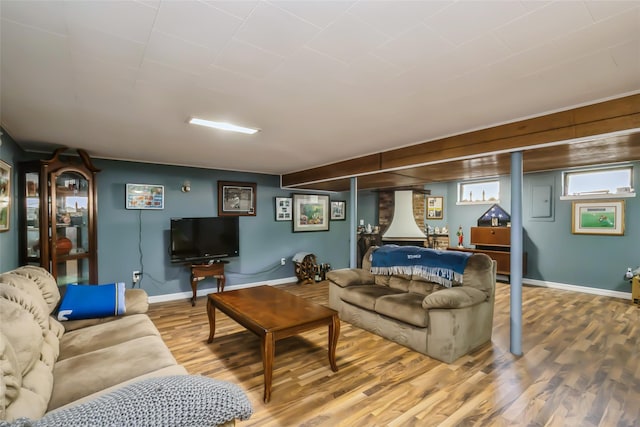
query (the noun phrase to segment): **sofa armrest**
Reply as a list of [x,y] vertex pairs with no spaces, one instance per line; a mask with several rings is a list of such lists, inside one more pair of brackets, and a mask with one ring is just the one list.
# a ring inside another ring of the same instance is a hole
[[357,285],[372,284],[374,283],[374,275],[365,270],[356,268],[357,269],[347,268],[344,269],[332,270],[326,274],[327,279],[341,287],[345,287]]
[[469,307],[485,301],[488,299],[487,294],[476,288],[465,286],[438,290],[426,296],[422,303],[422,307],[426,309],[438,308],[445,309]]
[[[145,314],[148,310],[148,294],[143,289],[125,289],[125,307],[126,311],[124,315]],[[83,328],[111,321],[121,316],[110,316],[108,317],[96,318],[75,320],[71,320],[62,322],[66,332]]]

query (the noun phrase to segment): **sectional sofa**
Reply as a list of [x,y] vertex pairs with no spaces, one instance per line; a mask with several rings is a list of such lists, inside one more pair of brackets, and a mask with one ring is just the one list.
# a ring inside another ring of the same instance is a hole
[[[243,419],[251,415],[251,406],[244,392],[235,385],[203,377],[188,376],[185,368],[178,364],[163,341],[156,327],[145,313],[148,306],[146,293],[141,290],[127,290],[125,294],[126,316],[59,322],[53,315],[60,299],[59,289],[54,278],[44,268],[25,266],[0,275],[0,419],[8,422],[23,419],[33,420],[38,425],[79,424],[82,414],[93,414],[91,425],[164,425],[234,424],[236,418]],[[172,422],[162,422],[164,418],[152,420],[149,417],[168,417]],[[132,424],[130,416],[139,421]],[[100,421],[100,415],[109,417]],[[192,406],[198,401],[198,409]]]

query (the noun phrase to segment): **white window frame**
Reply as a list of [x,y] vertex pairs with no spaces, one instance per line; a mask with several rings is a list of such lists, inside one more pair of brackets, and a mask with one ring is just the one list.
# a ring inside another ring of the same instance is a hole
[[[497,178],[493,179],[489,179],[457,182],[457,200],[456,205],[484,205],[500,203],[500,180]],[[496,200],[462,201],[462,193],[464,186],[468,185],[489,184],[497,184],[498,188],[498,197]]]
[[[599,199],[624,198],[635,197],[636,195],[633,185],[634,175],[633,165],[629,164],[625,164],[621,165],[616,165],[599,167],[575,169],[564,171],[562,173],[562,195],[560,196],[560,200],[576,200]],[[629,182],[630,191],[626,191],[602,193],[595,193],[598,189],[594,189],[594,193],[585,194],[571,195],[567,195],[569,182],[568,177],[573,174],[581,174],[596,173],[611,170],[624,170],[626,169],[630,170],[630,184]]]

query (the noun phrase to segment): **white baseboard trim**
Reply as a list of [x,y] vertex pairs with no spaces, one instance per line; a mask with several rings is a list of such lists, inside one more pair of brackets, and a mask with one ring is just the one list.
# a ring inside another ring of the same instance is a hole
[[[289,278],[284,278],[264,281],[225,286],[225,290],[231,290],[254,287],[262,285],[277,285],[297,282],[297,277],[287,277]],[[165,302],[183,299],[192,299],[192,291],[187,292],[182,292],[170,294],[151,296],[148,299],[149,303]],[[209,288],[198,289],[196,293],[198,297],[204,296],[210,293],[215,293],[218,287],[214,286]]]
[[625,292],[609,290],[584,286],[575,285],[553,282],[539,280],[526,278],[523,278],[523,284],[542,287],[565,290],[576,292],[591,294],[602,296],[626,299],[631,300],[631,292]]

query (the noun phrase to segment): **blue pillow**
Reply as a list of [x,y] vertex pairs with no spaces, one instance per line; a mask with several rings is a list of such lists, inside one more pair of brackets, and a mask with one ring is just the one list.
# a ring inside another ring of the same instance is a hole
[[72,284],[68,285],[64,296],[58,311],[58,320],[62,321],[104,317],[121,315],[125,313],[125,286],[124,282],[98,285],[86,285]]

